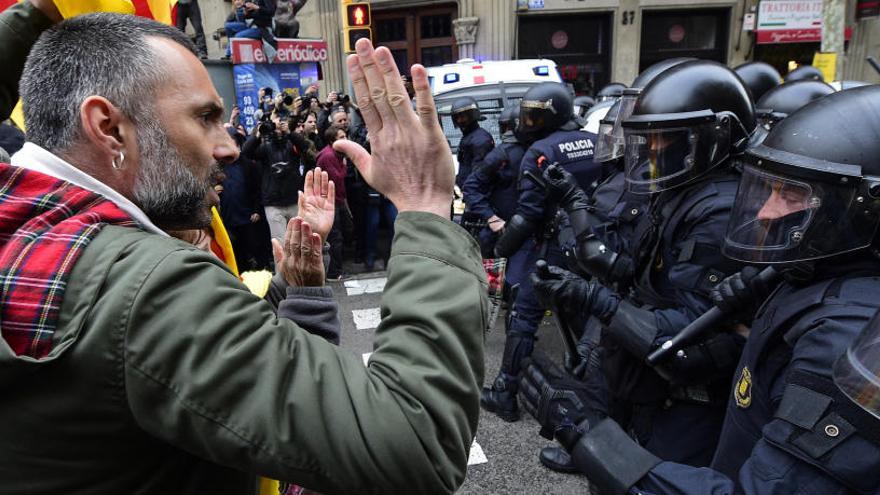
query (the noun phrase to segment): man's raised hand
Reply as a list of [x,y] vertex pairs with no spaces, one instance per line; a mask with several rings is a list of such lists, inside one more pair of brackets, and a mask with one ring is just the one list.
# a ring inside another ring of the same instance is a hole
[[370,186],[386,196],[401,211],[425,211],[449,218],[454,180],[454,172],[452,156],[439,123],[425,68],[418,64],[411,67],[412,80],[416,95],[416,110],[413,110],[398,69],[389,50],[383,46],[375,50],[368,39],[360,39],[356,45],[356,54],[348,56],[347,63],[357,102],[370,136],[371,154],[353,141],[339,140],[332,144],[336,150],[346,154],[354,163]]

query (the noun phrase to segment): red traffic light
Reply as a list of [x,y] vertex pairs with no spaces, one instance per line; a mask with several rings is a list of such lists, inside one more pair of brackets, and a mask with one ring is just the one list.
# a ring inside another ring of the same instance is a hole
[[347,20],[347,25],[350,27],[365,27],[370,26],[370,7],[368,3],[360,2],[362,3],[353,3],[346,6]]

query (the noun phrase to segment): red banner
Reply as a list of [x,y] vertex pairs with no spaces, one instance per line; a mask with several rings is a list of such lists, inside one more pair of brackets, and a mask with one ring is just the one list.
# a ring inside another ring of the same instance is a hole
[[270,63],[264,52],[262,41],[242,38],[235,38],[231,39],[232,46],[232,61],[236,64],[277,63],[323,62],[328,58],[328,50],[327,43],[323,40],[289,39],[277,38],[278,48],[274,58]]
[[[757,44],[763,44],[790,43],[821,42],[821,28],[809,28],[807,29],[792,29],[770,30],[763,30],[757,31]],[[852,33],[852,27],[845,27],[845,39],[850,40]]]

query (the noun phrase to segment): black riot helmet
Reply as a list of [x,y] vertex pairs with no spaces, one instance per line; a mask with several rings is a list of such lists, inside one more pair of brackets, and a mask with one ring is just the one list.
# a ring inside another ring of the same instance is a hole
[[633,88],[643,88],[660,74],[666,70],[682,63],[696,59],[689,57],[678,57],[663,60],[648,67],[637,76],[630,87]]
[[525,93],[520,103],[520,118],[517,128],[517,136],[522,142],[530,143],[543,138],[564,126],[569,125],[572,130],[578,127],[573,121],[573,110],[572,99],[566,86],[555,82],[543,82],[532,87]]
[[649,194],[674,188],[689,183],[743,151],[756,124],[750,95],[740,79],[732,70],[716,62],[701,60],[695,60],[679,64],[664,71],[641,91],[631,115],[624,121],[626,181],[629,189],[635,193]]
[[609,99],[613,98],[617,98],[621,96],[623,92],[623,90],[627,88],[625,84],[617,82],[612,82],[603,87],[599,91],[596,95],[596,101],[599,102]]
[[693,58],[680,57],[663,60],[652,65],[639,74],[631,87],[623,90],[620,99],[608,112],[599,125],[597,145],[595,151],[594,160],[600,162],[608,162],[623,156],[625,145],[625,138],[622,123],[631,115],[642,88],[667,69],[688,61],[697,60]]
[[782,78],[778,71],[772,66],[764,62],[756,61],[741,64],[733,69],[742,80],[752,95],[753,101],[757,102],[764,94],[782,83]]
[[504,108],[499,116],[498,121],[500,131],[502,134],[509,131],[514,131],[517,127],[520,111],[520,105],[518,102],[509,105]]
[[596,102],[593,98],[589,96],[582,95],[580,96],[576,96],[573,101],[574,112],[577,117],[583,118],[586,114],[589,109],[594,106]]
[[809,79],[787,82],[768,91],[755,105],[756,115],[761,125],[767,129],[771,128],[780,121],[812,101],[835,92],[834,88],[823,82]]
[[880,312],[878,312],[850,345],[846,353],[838,358],[833,371],[833,379],[839,390],[858,406],[880,420]]
[[821,71],[815,67],[810,65],[802,65],[787,74],[784,78],[786,82],[806,79],[813,80],[824,81],[824,77]]
[[480,120],[483,120],[476,100],[471,97],[460,97],[454,101],[451,107],[451,111],[453,123],[457,128],[464,130],[469,128]]
[[880,86],[867,86],[828,95],[813,101],[777,124],[761,144],[748,150],[743,158],[743,173],[725,237],[723,251],[729,258],[758,263],[779,263],[808,262],[872,247],[880,219]]

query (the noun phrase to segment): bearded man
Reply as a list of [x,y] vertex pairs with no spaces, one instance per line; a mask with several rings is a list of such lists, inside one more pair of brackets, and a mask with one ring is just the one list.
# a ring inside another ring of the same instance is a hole
[[[222,123],[223,105],[191,42],[175,28],[134,16],[95,13],[66,20],[43,34],[29,54],[20,85],[30,141],[9,165],[0,163],[0,389],[3,398],[0,410],[0,493],[187,494],[237,494],[253,492],[257,475],[288,481],[327,493],[452,492],[462,483],[478,416],[478,390],[483,370],[482,328],[488,304],[478,249],[467,233],[447,219],[453,181],[452,162],[438,123],[424,67],[412,67],[419,111],[412,110],[389,51],[361,39],[347,66],[373,140],[372,155],[352,142],[336,144],[358,166],[367,181],[393,201],[400,211],[379,328],[369,366],[273,312],[271,305],[251,294],[215,257],[166,235],[166,231],[207,227],[217,170],[238,154]],[[316,260],[333,211],[330,189],[322,188],[288,229],[283,248],[288,259]],[[296,262],[284,269],[289,298],[310,297],[324,279],[303,278]]]

